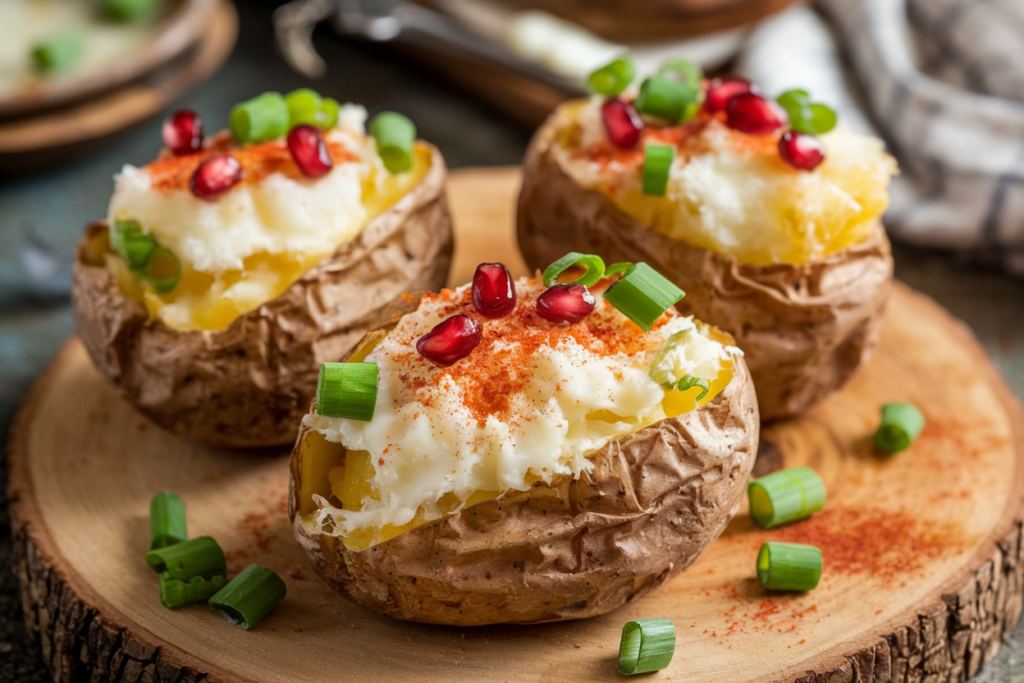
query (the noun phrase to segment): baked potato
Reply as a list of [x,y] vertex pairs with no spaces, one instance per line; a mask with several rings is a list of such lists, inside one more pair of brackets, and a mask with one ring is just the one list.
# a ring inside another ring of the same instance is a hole
[[[600,98],[568,103],[555,111],[533,138],[525,159],[523,183],[518,203],[517,230],[519,246],[529,267],[541,266],[569,249],[593,252],[609,260],[647,261],[687,293],[678,308],[731,333],[744,354],[755,384],[763,420],[798,414],[844,384],[869,356],[878,339],[893,274],[890,246],[879,218],[888,203],[886,185],[896,166],[879,141],[854,135],[839,128],[816,139],[786,130],[784,122],[771,131],[754,134],[735,128],[731,111],[709,111],[717,83],[703,82],[704,106],[683,123],[671,123],[650,115],[636,116],[631,93],[609,100],[636,123],[633,137],[615,138],[608,131],[622,135],[604,119],[615,115]],[[672,161],[661,180],[666,184],[646,194],[643,176],[650,148],[668,149]],[[800,170],[783,159],[782,147],[794,137],[825,156],[813,170]],[[747,94],[773,113],[780,108],[748,90]]]
[[[411,146],[409,171],[392,173],[384,166],[374,138],[363,133],[364,109],[345,104],[320,133],[311,126],[294,126],[314,143],[312,163],[329,164],[319,176],[311,176],[292,140],[274,138],[240,145],[225,133],[206,140],[198,149],[176,154],[165,149],[157,160],[142,168],[126,166],[118,177],[107,220],[90,225],[79,245],[73,272],[73,299],[78,331],[96,366],[132,404],[163,428],[204,444],[228,447],[264,447],[290,444],[315,390],[319,363],[342,358],[365,333],[390,317],[390,303],[404,291],[440,289],[446,281],[454,245],[446,201],[444,161],[436,148],[420,141]],[[235,183],[210,194],[224,176],[224,159],[234,159]]]
[[[377,363],[378,386],[372,418],[367,422],[318,414],[316,405],[304,419],[291,459],[290,514],[297,539],[325,583],[360,604],[398,619],[459,626],[560,621],[600,615],[644,594],[686,569],[725,528],[740,500],[757,452],[759,425],[756,400],[744,359],[728,335],[667,309],[647,333],[616,310],[604,295],[614,279],[603,279],[591,289],[592,312],[575,318],[552,315],[544,284],[536,278],[517,280],[514,310],[500,318],[487,318],[476,301],[479,270],[473,284],[424,296],[416,310],[369,334],[343,365]],[[480,333],[475,346],[458,348],[459,359],[437,353],[457,346],[474,328]],[[452,336],[453,320],[466,325]]]

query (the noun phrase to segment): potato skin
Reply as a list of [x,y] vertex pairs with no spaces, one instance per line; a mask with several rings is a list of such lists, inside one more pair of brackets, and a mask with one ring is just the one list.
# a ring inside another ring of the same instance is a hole
[[320,362],[341,359],[366,332],[391,316],[391,302],[408,290],[438,290],[446,283],[453,250],[453,236],[444,187],[446,172],[440,152],[431,146],[432,166],[422,182],[392,207],[368,223],[359,236],[316,265],[283,294],[235,320],[225,330],[180,332],[150,318],[144,306],[124,295],[111,272],[86,260],[90,231],[106,230],[104,223],[91,225],[80,243],[74,268],[72,293],[78,331],[96,366],[109,378],[124,397],[163,428],[204,444],[226,447],[265,447],[292,444],[302,417],[313,399]]
[[404,620],[461,626],[501,623],[541,623],[601,615],[645,594],[688,567],[725,528],[738,505],[756,457],[759,434],[758,410],[750,374],[741,358],[734,362],[734,378],[720,395],[701,409],[665,420],[609,443],[591,458],[596,468],[574,480],[564,479],[474,505],[443,520],[428,523],[362,551],[348,550],[336,536],[309,534],[297,513],[301,448],[307,429],[302,428],[292,455],[290,509],[294,533],[324,581],[349,598],[380,613]]
[[687,296],[676,307],[732,334],[743,351],[756,387],[761,418],[767,420],[797,415],[842,386],[868,358],[877,343],[892,282],[893,264],[890,246],[880,221],[874,225],[865,241],[818,261],[802,265],[779,264],[767,266],[744,265],[731,258],[663,235],[624,213],[600,192],[580,187],[551,154],[555,138],[555,114],[535,135],[524,162],[524,178],[517,211],[517,241],[528,267],[542,269],[569,251],[596,253],[609,262],[645,261],[684,290]]

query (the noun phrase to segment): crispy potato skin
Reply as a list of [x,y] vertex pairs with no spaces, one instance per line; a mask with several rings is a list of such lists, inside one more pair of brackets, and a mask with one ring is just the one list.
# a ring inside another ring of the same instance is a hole
[[462,626],[502,623],[539,623],[591,617],[605,613],[645,594],[688,567],[725,528],[740,501],[756,457],[759,434],[758,408],[749,372],[742,359],[735,360],[733,381],[706,407],[660,422],[610,443],[592,457],[595,468],[574,481],[566,478],[480,503],[444,519],[429,523],[362,551],[348,550],[336,536],[308,534],[297,513],[301,444],[308,431],[301,429],[291,463],[290,513],[296,537],[325,582],[354,601],[386,615],[405,620]]
[[[142,304],[124,296],[113,275],[106,268],[90,264],[84,258],[90,232],[81,240],[73,273],[73,302],[79,333],[95,364],[128,400],[161,427],[198,442],[222,447],[269,447],[293,443],[298,426],[315,393],[320,362],[341,359],[365,333],[391,317],[391,304],[400,293],[412,290],[439,290],[447,280],[453,249],[453,235],[444,188],[446,170],[437,148],[432,148],[432,167],[421,184],[366,226],[358,236],[314,267],[280,296],[235,320],[225,330],[180,332],[150,318]],[[105,230],[105,224],[93,224],[88,231]]]
[[600,192],[579,187],[550,152],[556,135],[552,118],[534,136],[524,163],[524,178],[517,211],[517,240],[528,267],[542,269],[569,251],[599,254],[609,262],[644,261],[674,281],[687,295],[676,307],[732,334],[743,351],[755,383],[762,420],[797,415],[845,384],[870,355],[879,337],[892,280],[893,264],[889,242],[879,221],[864,242],[807,265],[742,265],[732,258],[663,235],[623,212]]

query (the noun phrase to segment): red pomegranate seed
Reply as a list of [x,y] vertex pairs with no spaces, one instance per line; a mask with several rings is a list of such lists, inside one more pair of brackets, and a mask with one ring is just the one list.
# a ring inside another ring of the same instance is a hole
[[610,139],[615,146],[625,149],[633,148],[638,142],[644,127],[644,123],[632,104],[620,98],[614,98],[606,101],[601,108],[604,124]]
[[201,149],[203,136],[202,125],[202,120],[198,113],[190,110],[179,110],[174,112],[162,123],[162,138],[165,146],[175,155],[184,155],[193,153]]
[[477,311],[489,318],[500,318],[508,315],[515,309],[517,297],[511,274],[502,263],[485,263],[479,265],[474,275],[472,286],[472,300]]
[[549,288],[538,297],[537,304],[537,313],[543,318],[552,322],[562,322],[575,323],[581,320],[595,309],[596,302],[593,296],[585,286],[578,284],[558,284]]
[[211,158],[200,164],[192,176],[190,182],[190,189],[194,196],[203,200],[212,201],[220,194],[237,184],[242,178],[242,165],[233,157],[224,155]]
[[704,103],[704,110],[713,113],[725,110],[730,100],[737,95],[756,91],[753,85],[748,81],[738,78],[729,77],[725,78],[715,78],[710,82]]
[[294,160],[304,175],[314,178],[322,177],[332,169],[333,163],[330,154],[319,130],[313,126],[304,124],[293,127],[287,137],[287,144]]
[[772,133],[788,123],[788,117],[784,109],[775,102],[754,93],[745,93],[734,96],[729,102],[726,109],[727,119],[727,125],[732,128],[748,134],[760,135]]
[[825,158],[825,148],[821,141],[815,136],[790,130],[783,134],[778,143],[779,154],[784,161],[795,168],[806,171],[810,171],[817,167]]
[[425,358],[440,366],[448,366],[467,356],[482,341],[482,327],[477,321],[463,314],[459,314],[444,320],[417,341],[416,347],[418,352]]

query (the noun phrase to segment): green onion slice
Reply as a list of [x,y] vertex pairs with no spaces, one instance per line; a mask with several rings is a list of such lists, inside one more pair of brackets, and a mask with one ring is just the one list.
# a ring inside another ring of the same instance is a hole
[[273,571],[252,563],[223,588],[209,599],[209,603],[226,619],[237,626],[249,630],[273,608],[286,594],[286,585]]
[[663,119],[673,124],[683,122],[697,112],[702,94],[700,83],[679,82],[662,76],[652,76],[644,81],[634,104],[638,112]]
[[650,195],[662,196],[666,193],[672,164],[675,157],[675,147],[668,145],[651,144],[646,146],[644,163],[642,171],[642,193]]
[[254,98],[238,104],[230,111],[229,124],[233,136],[239,144],[254,143],[281,138],[289,131],[289,108],[283,96],[277,92],[266,92]]
[[395,174],[410,170],[413,165],[413,147],[416,137],[416,128],[414,123],[404,115],[394,112],[383,112],[374,117],[370,124],[370,134],[375,138],[378,152],[386,168],[390,173]]
[[101,0],[101,10],[104,15],[113,20],[123,22],[134,22],[142,19],[152,13],[158,4],[158,0]]
[[813,513],[822,510],[826,501],[826,488],[820,476],[812,469],[805,467],[794,467],[778,471],[751,481],[747,490],[751,516],[763,529],[770,529],[809,517]]
[[126,263],[132,270],[139,270],[145,267],[157,246],[157,242],[154,236],[143,233],[138,222],[134,220],[115,220],[112,242],[112,248]]
[[143,276],[153,287],[156,292],[161,295],[168,294],[176,288],[181,276],[181,264],[179,259],[172,251],[161,245],[156,245],[145,265]]
[[359,363],[337,362],[324,362],[321,367],[318,379],[316,398],[316,412],[320,415],[368,421],[372,420],[375,408],[378,383],[378,367],[376,363],[364,362]]
[[550,287],[557,283],[559,274],[574,266],[583,266],[586,270],[583,275],[571,282],[589,287],[596,284],[605,274],[605,265],[603,260],[598,256],[590,254],[582,254],[575,252],[570,252],[550,265],[543,273],[542,279],[545,286]]
[[307,88],[300,88],[285,95],[285,102],[287,106],[289,119],[288,128],[290,129],[297,125],[306,124],[319,126],[323,117],[322,109],[323,105],[321,96],[314,90]]
[[881,423],[874,436],[874,444],[880,450],[890,455],[907,449],[918,436],[924,427],[925,419],[920,410],[912,404],[906,403],[888,403],[882,406],[881,415]]
[[699,402],[707,395],[710,389],[708,381],[691,375],[686,374],[680,379],[676,387],[677,391],[685,391],[694,387],[698,387],[702,390],[695,400]]
[[610,277],[624,273],[634,265],[630,262],[620,262],[608,266],[605,271],[604,277]]
[[170,491],[162,491],[152,498],[150,505],[150,523],[151,535],[150,550],[162,548],[183,542],[187,539],[187,524],[184,504],[182,500],[177,494]]
[[791,129],[806,134],[816,135],[827,133],[835,127],[837,120],[837,115],[833,110],[824,104],[811,102],[808,92],[804,90],[794,89],[785,92],[777,98],[778,103],[785,109],[788,115]]
[[591,73],[588,79],[589,87],[596,93],[608,97],[613,97],[625,90],[636,77],[635,67],[631,59],[623,57],[615,60]]
[[672,81],[691,84],[699,88],[703,78],[703,72],[700,66],[690,61],[683,58],[671,58],[663,62],[657,73],[657,75]]
[[208,600],[226,585],[226,575],[216,575],[209,579],[199,576],[186,581],[170,578],[168,572],[160,574],[161,601],[164,606],[173,609],[184,605]]
[[623,628],[620,646],[618,668],[620,674],[632,675],[662,670],[670,664],[674,653],[676,637],[674,625],[670,619],[662,617],[627,622]]
[[609,287],[603,297],[623,314],[646,331],[672,306],[686,294],[666,278],[645,263],[640,262],[632,266],[621,279]]
[[80,59],[85,49],[83,37],[78,31],[69,30],[38,42],[32,47],[31,56],[36,70],[43,73],[52,74],[68,69]]
[[161,548],[150,550],[146,555],[146,563],[159,574],[167,573],[167,578],[186,581],[198,576],[209,579],[217,575],[226,575],[226,561],[223,551],[214,539],[204,536]]
[[809,545],[774,542],[765,542],[760,548],[757,560],[757,574],[759,583],[762,588],[770,590],[807,592],[816,588],[820,579],[822,568],[822,554],[818,548]]
[[340,104],[335,100],[331,98],[323,98],[321,105],[320,119],[317,125],[324,130],[328,130],[335,127],[338,122],[340,108]]

